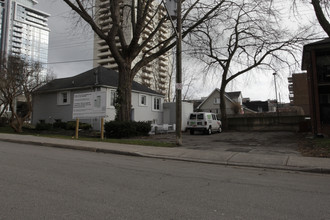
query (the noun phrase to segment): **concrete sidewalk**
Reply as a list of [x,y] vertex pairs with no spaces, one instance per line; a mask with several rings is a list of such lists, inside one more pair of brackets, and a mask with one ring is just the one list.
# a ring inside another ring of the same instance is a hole
[[193,149],[175,148],[154,147],[146,146],[121,144],[102,142],[95,142],[53,138],[40,137],[29,135],[20,135],[0,133],[0,141],[12,142],[25,144],[72,149],[96,152],[110,153],[126,155],[156,158],[178,160],[185,161],[206,163],[223,165],[252,167],[273,169],[277,169],[297,171],[321,173],[330,173],[330,158],[322,158],[306,157],[294,155],[279,155],[261,154],[238,152],[230,152],[226,151],[220,152]]

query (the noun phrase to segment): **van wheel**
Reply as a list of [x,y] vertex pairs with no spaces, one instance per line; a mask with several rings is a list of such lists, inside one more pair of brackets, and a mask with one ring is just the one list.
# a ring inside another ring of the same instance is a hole
[[221,133],[222,132],[222,128],[221,125],[218,129],[218,133]]
[[211,135],[212,134],[212,130],[211,127],[209,127],[206,132],[207,135]]
[[191,129],[190,131],[190,135],[194,135],[194,130]]

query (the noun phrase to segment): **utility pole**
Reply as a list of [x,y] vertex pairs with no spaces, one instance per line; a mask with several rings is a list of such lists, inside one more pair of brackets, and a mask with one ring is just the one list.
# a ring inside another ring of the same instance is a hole
[[277,90],[276,79],[276,74],[278,73],[274,72],[273,74],[274,78],[275,89],[276,99],[276,110],[278,122],[279,124],[279,110],[278,107],[279,109],[278,100]]
[[177,0],[177,37],[176,64],[176,145],[181,147],[182,143],[182,92],[182,28],[181,7],[181,0]]
[[[165,5],[164,0],[162,0],[162,2],[165,6],[168,15],[174,30],[176,31],[176,35],[177,39],[176,44],[177,47],[176,52],[176,83],[175,87],[176,95],[176,145],[181,147],[182,143],[182,88],[182,29],[181,6],[181,0],[167,0]],[[174,25],[173,19],[177,19],[177,24],[176,29]]]

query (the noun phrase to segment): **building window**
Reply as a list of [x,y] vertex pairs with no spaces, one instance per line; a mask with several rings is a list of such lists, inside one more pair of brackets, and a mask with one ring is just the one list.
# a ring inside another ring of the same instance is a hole
[[57,98],[57,104],[60,105],[69,105],[70,103],[70,92],[66,91],[64,92],[59,92]]
[[155,97],[154,96],[153,103],[153,110],[159,110],[157,111],[161,110],[161,98]]
[[320,104],[330,104],[330,94],[321,94],[319,95],[320,97]]
[[214,104],[220,104],[220,98],[214,98]]
[[147,106],[147,96],[145,95],[140,95],[139,98],[139,105],[142,106]]
[[115,106],[116,98],[116,90],[111,90],[110,93],[110,106],[113,107]]

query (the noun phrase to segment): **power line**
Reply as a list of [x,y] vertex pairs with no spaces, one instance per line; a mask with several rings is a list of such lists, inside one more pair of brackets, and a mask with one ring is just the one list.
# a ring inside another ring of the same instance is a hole
[[47,63],[45,63],[43,64],[50,65],[63,64],[68,63],[72,63],[85,62],[97,60],[100,60],[98,59],[85,59],[83,60],[76,60],[66,61],[62,61]]

